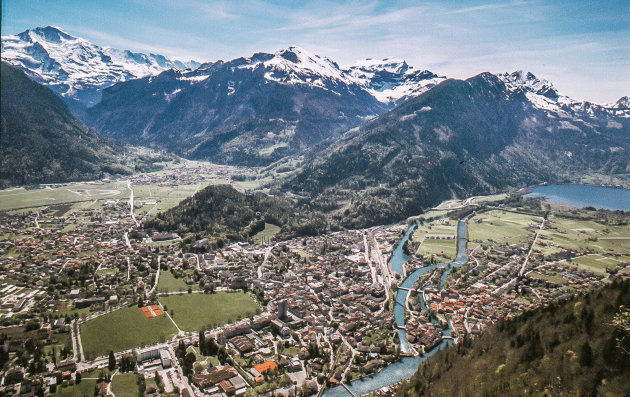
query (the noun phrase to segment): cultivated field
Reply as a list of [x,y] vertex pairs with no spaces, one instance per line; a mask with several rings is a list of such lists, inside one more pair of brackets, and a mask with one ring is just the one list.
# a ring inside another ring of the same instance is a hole
[[146,318],[139,307],[129,306],[93,319],[81,325],[81,340],[86,358],[92,358],[106,354],[111,350],[116,352],[132,348],[144,346],[164,341],[176,334],[176,329],[167,316],[162,316],[150,318]]
[[606,225],[590,220],[585,220],[569,219],[555,216],[550,218],[549,229],[543,231],[542,235],[546,240],[550,240],[565,249],[569,249],[579,251],[588,251],[590,250],[604,254],[611,252],[630,252],[630,228],[627,226],[618,226]]
[[160,303],[167,308],[169,313],[173,312],[173,319],[182,331],[198,331],[204,327],[216,327],[255,314],[257,305],[250,296],[242,292],[218,292],[211,294],[202,294],[196,293],[192,294],[172,295],[159,297]]
[[[499,210],[494,210],[479,214],[471,218],[468,222],[468,237],[469,241],[479,242],[490,241],[498,243],[509,243],[524,244],[531,240],[534,233],[541,221],[539,217],[522,214],[513,213]],[[526,230],[531,225],[534,231]]]

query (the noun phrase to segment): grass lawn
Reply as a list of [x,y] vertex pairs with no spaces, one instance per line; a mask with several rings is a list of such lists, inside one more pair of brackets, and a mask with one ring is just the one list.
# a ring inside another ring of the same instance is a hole
[[616,262],[611,261],[609,258],[603,257],[599,255],[586,255],[578,258],[573,258],[571,262],[567,262],[567,264],[572,265],[576,265],[578,268],[600,274],[606,274],[606,268],[616,268]]
[[555,275],[549,275],[536,272],[532,272],[528,274],[528,275],[533,278],[539,279],[546,280],[550,282],[561,284],[564,284],[568,281],[562,277]]
[[80,308],[81,309],[75,308],[70,308],[61,309],[57,310],[53,313],[50,314],[54,314],[60,317],[72,317],[76,312],[80,318],[83,314],[87,316],[91,314],[90,307]]
[[[158,286],[157,288],[158,292],[168,292],[187,291],[189,286],[185,282],[183,278],[175,278],[169,269],[168,271],[160,271],[160,277],[158,281]],[[195,289],[199,286],[193,286]]]
[[111,350],[116,352],[151,344],[166,340],[176,333],[176,329],[167,316],[162,316],[150,318],[146,318],[140,309],[135,306],[120,309],[89,321],[81,325],[81,339],[86,357],[92,358],[106,354]]
[[422,256],[429,255],[435,255],[442,258],[452,260],[450,259],[455,259],[456,253],[456,240],[454,239],[447,240],[433,239],[425,239],[415,254]]
[[118,269],[116,268],[108,268],[104,269],[100,269],[95,272],[95,273],[97,276],[106,275],[115,275],[118,271]]
[[280,232],[281,228],[278,226],[273,224],[267,223],[265,223],[265,227],[264,229],[253,236],[253,239],[260,242],[266,241],[270,241],[272,237],[276,234]]
[[531,240],[531,235],[534,233],[525,229],[531,224],[539,225],[541,221],[539,217],[496,210],[482,213],[472,218],[468,221],[468,237],[470,241],[475,241],[484,242],[490,240],[499,243],[525,243]]
[[106,366],[105,368],[101,368],[90,371],[86,371],[81,373],[83,379],[90,378],[98,378],[101,374],[104,376],[110,375],[115,371],[110,371]]
[[297,357],[301,349],[300,347],[296,346],[291,346],[287,348],[281,347],[283,348],[279,349],[280,353],[289,357]]
[[236,321],[241,318],[254,314],[257,308],[257,305],[250,296],[242,292],[218,292],[213,294],[190,294],[163,296],[159,298],[161,304],[168,307],[168,311],[174,310],[173,319],[183,331],[198,331],[205,326],[220,325]]
[[67,387],[63,388],[58,385],[56,393],[49,394],[52,396],[66,397],[85,396],[94,396],[94,389],[96,385],[96,380],[87,380],[82,380],[80,384]]
[[111,386],[112,392],[118,397],[134,397],[138,396],[139,390],[136,382],[137,378],[134,373],[116,374],[112,379]]
[[472,205],[473,204],[477,204],[487,202],[491,202],[500,201],[506,198],[508,194],[502,193],[500,194],[491,195],[487,196],[477,197],[471,200]]

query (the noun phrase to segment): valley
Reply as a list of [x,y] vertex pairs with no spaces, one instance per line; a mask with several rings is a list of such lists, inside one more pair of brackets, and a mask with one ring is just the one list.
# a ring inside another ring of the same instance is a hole
[[[174,208],[188,197],[196,197],[204,187],[228,182],[241,191],[264,187],[260,169],[219,166],[207,162],[171,162],[160,171],[122,179],[1,191],[3,248],[1,257],[3,302],[12,302],[2,311],[3,333],[35,316],[47,334],[41,346],[82,373],[106,364],[109,351],[118,359],[134,357],[146,379],[153,371],[174,387],[194,392],[212,389],[197,372],[198,362],[223,362],[256,393],[274,390],[315,390],[331,396],[367,393],[386,388],[413,375],[419,364],[450,343],[478,335],[499,322],[596,288],[630,272],[630,233],[627,213],[601,210],[573,210],[514,194],[474,197],[456,202],[448,201],[405,223],[280,240],[275,233],[217,247],[199,240],[187,245],[188,236],[147,230],[141,225],[159,212]],[[251,369],[266,362],[290,364],[274,375],[258,381]],[[143,354],[156,350],[167,352],[173,364],[150,367]],[[200,339],[217,342],[224,353],[200,354]],[[185,365],[189,353],[180,354],[182,345],[192,351],[195,362]],[[131,189],[133,193],[133,212],[140,227],[130,215]],[[10,336],[9,343],[21,343]]]
[[[514,36],[500,27],[536,23],[557,5],[526,4],[538,14],[519,13],[517,19],[503,18],[525,4],[424,5],[328,3],[325,16],[316,5],[251,3],[247,12],[226,4],[125,2],[124,7],[84,4],[66,9],[62,0],[46,7],[46,13],[68,13],[69,26],[24,27],[30,15],[13,2],[3,3],[0,163],[0,396],[219,397],[587,395],[622,396],[630,394],[630,99],[618,89],[628,80],[593,67],[609,57],[607,65],[624,65],[617,36],[595,53],[595,41],[575,42],[576,32],[592,28],[591,22],[567,33],[565,15],[591,6],[562,9],[562,23],[547,21],[544,38],[562,30],[562,53],[543,46],[515,46],[537,36],[529,25]],[[597,33],[603,37],[623,19],[623,13],[605,14],[600,6],[592,23],[610,22]],[[449,71],[447,76],[382,53],[385,48],[429,67]],[[115,22],[99,18],[91,28],[81,22],[113,10],[124,10]],[[490,54],[479,54],[474,40],[492,36]],[[460,39],[455,47],[432,40],[444,31]],[[342,37],[349,28],[363,32],[353,46]],[[577,48],[592,58],[578,66],[570,55]],[[431,32],[409,36],[402,20]],[[425,13],[445,23],[419,24]],[[481,30],[469,23],[491,13]],[[595,93],[609,102],[584,100]],[[303,40],[317,54],[294,44]],[[24,8],[43,9],[36,1]],[[349,23],[347,10],[358,12]]]

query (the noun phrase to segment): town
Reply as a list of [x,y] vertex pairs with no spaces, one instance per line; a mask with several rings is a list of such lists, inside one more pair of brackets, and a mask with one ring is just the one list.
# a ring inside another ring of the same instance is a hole
[[[9,395],[177,395],[192,396],[317,395],[332,387],[345,387],[357,379],[372,375],[405,356],[421,356],[443,343],[456,343],[477,334],[501,320],[590,289],[613,278],[630,275],[630,241],[626,213],[552,207],[538,199],[504,195],[445,204],[405,223],[277,241],[273,238],[231,243],[219,249],[211,249],[203,238],[195,243],[195,252],[182,252],[178,234],[146,231],[141,223],[157,211],[178,202],[164,186],[191,185],[208,182],[199,168],[171,174],[148,174],[128,180],[100,182],[119,187],[110,196],[87,193],[84,200],[9,210],[0,213],[0,305],[3,375],[2,393]],[[230,182],[236,173],[228,169],[212,176]],[[394,314],[402,309],[402,319]]]

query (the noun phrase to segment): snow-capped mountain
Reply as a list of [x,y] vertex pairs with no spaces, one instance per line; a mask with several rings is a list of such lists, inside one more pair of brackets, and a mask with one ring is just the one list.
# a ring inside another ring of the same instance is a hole
[[425,92],[446,79],[446,77],[437,75],[427,70],[416,70],[404,61],[394,58],[386,58],[381,60],[369,59],[370,58],[357,62],[344,70],[350,77],[355,82],[366,89],[372,95],[380,101],[384,103],[388,103],[399,104],[412,97]]
[[104,90],[101,102],[85,111],[84,122],[106,136],[138,144],[162,148],[193,158],[204,158],[223,163],[253,165],[265,165],[292,154],[298,154],[326,139],[337,135],[389,110],[390,104],[380,102],[333,62],[326,58],[311,54],[298,47],[290,47],[274,53],[257,53],[250,57],[204,64],[194,71],[166,71],[158,75],[122,82]]
[[349,85],[354,83],[339,67],[336,63],[327,58],[312,54],[300,47],[296,46],[291,46],[272,55],[259,53],[246,60],[246,62],[238,68],[245,69],[265,68],[266,72],[263,77],[267,80],[285,84],[300,84],[323,88],[333,88],[343,84]]
[[265,79],[283,84],[295,84],[306,85],[334,90],[342,86],[357,85],[366,91],[380,102],[389,105],[396,105],[401,103],[405,100],[423,93],[446,79],[426,70],[416,70],[403,60],[392,58],[387,58],[380,60],[368,59],[360,61],[346,68],[342,68],[335,62],[325,57],[313,54],[298,46],[292,46],[272,54],[256,54],[250,58],[242,59],[244,63],[238,67],[247,69],[262,68],[266,69]]
[[199,63],[194,61],[184,62],[169,59],[159,54],[145,54],[96,45],[84,39],[72,36],[58,27],[48,26],[27,30],[19,34],[2,37],[2,60],[24,71],[30,78],[51,88],[71,104],[73,100],[88,106],[96,104],[100,99],[100,91],[118,82],[150,75],[155,75],[172,68],[182,70],[199,67]]
[[567,96],[560,94],[553,84],[546,80],[538,78],[531,73],[520,70],[512,73],[506,73],[497,75],[511,92],[521,91],[534,106],[540,109],[557,114],[564,117],[569,115],[579,117],[591,117],[612,116],[625,118],[630,117],[630,100],[626,97],[622,97],[617,103],[610,105],[601,105],[586,101],[577,101]]

